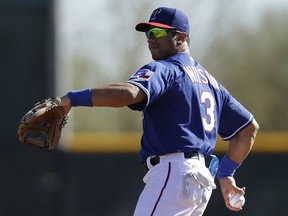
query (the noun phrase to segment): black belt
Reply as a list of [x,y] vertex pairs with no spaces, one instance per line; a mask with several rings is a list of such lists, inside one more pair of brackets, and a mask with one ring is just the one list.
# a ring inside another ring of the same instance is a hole
[[[160,160],[160,156],[154,156],[156,157],[151,157],[150,160],[150,164],[153,166],[157,165],[158,163],[159,165]],[[182,153],[184,154],[184,158],[188,158],[187,159],[197,156],[198,156],[199,159],[199,155],[198,152],[184,152],[186,153]],[[145,172],[146,170],[146,173],[149,169],[147,165],[146,160],[143,164]]]

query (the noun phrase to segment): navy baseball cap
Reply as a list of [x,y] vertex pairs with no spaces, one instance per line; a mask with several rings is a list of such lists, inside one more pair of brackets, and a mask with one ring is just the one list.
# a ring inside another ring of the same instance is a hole
[[160,7],[153,11],[148,22],[145,22],[137,24],[135,28],[138,31],[144,32],[148,30],[152,27],[156,27],[168,29],[174,29],[178,30],[182,32],[186,32],[188,36],[189,34],[189,22],[187,17],[184,13],[179,10],[174,8]]

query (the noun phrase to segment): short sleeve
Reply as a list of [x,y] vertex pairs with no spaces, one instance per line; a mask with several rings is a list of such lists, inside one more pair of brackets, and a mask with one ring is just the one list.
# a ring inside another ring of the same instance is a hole
[[235,135],[250,124],[252,123],[253,119],[253,117],[251,113],[241,104],[234,98],[229,94],[227,90],[225,90],[225,98],[223,101],[223,105],[222,110],[220,116],[220,121],[219,128],[218,132],[222,139],[224,140],[228,140],[232,139]]
[[141,111],[148,105],[153,103],[159,99],[170,87],[170,86],[173,82],[173,78],[175,77],[171,71],[168,67],[158,62],[152,62],[144,66],[133,74],[127,82],[132,84],[144,91],[144,92],[147,96],[147,100],[136,104],[129,105],[128,107],[133,110],[137,110]]

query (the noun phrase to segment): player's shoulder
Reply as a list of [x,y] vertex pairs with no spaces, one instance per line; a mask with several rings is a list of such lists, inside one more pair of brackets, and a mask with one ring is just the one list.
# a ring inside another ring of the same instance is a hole
[[147,64],[142,67],[141,70],[143,70],[143,69],[151,71],[155,73],[165,73],[172,70],[172,72],[175,66],[173,64],[166,61],[159,60],[161,61],[154,61]]
[[153,61],[145,65],[144,67],[149,68],[161,68],[161,69],[165,68],[169,68],[171,65],[171,63],[165,60],[156,60],[158,61]]

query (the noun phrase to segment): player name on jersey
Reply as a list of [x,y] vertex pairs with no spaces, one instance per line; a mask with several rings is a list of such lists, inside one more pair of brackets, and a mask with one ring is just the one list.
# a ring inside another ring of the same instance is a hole
[[189,75],[190,78],[193,83],[198,83],[205,84],[207,85],[210,81],[210,83],[215,89],[219,90],[219,85],[215,78],[211,75],[204,69],[202,68],[198,68],[194,66],[189,65],[184,67],[185,72]]

